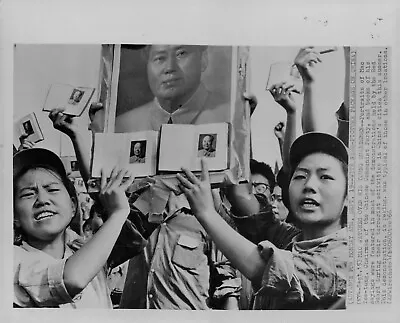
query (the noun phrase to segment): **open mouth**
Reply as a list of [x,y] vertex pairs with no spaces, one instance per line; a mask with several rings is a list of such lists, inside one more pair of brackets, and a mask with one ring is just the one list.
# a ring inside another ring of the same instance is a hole
[[320,206],[320,202],[319,204],[316,200],[309,198],[304,198],[306,199],[302,199],[300,203],[300,206],[305,209],[313,209]]
[[43,220],[51,217],[55,215],[55,213],[51,211],[45,211],[41,212],[35,215],[34,218],[37,221]]

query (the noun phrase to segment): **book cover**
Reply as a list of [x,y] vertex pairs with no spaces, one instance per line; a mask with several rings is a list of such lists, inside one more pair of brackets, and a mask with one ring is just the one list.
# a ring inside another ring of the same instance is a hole
[[282,82],[286,82],[294,85],[294,92],[301,93],[303,92],[303,84],[301,76],[296,66],[293,62],[277,62],[273,64],[272,63],[270,68],[269,73],[266,90],[270,90],[274,85]]
[[109,175],[115,166],[128,169],[133,173],[135,177],[142,177],[156,175],[158,131],[142,131],[144,132],[124,133],[96,133],[94,143],[92,158],[92,166],[91,174],[93,178],[101,178],[101,168]]
[[83,112],[88,105],[94,93],[95,88],[87,87],[76,87],[71,85],[65,84],[52,84],[49,89],[43,109],[43,111],[50,111],[56,108],[65,108],[64,113],[73,116],[81,116]]
[[21,118],[15,123],[14,128],[16,137],[14,141],[19,143],[19,138],[24,138],[34,143],[37,143],[45,139],[44,137],[36,116],[37,115],[33,112]]
[[166,124],[161,126],[159,158],[158,169],[161,172],[176,172],[181,171],[181,167],[185,167],[193,171],[201,171],[201,158],[206,158],[209,171],[220,171],[228,168],[229,127],[229,123],[215,123],[213,124],[192,125],[170,124]]

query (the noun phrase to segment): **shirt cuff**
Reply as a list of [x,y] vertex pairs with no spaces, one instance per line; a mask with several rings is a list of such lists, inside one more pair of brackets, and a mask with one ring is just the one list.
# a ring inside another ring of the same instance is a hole
[[215,291],[213,297],[218,300],[224,299],[228,297],[235,297],[239,298],[240,294],[241,286],[241,279],[239,278],[231,278],[233,279],[228,279],[224,281],[223,281],[222,285],[218,286]]
[[62,261],[58,262],[54,265],[49,267],[48,272],[48,276],[50,293],[54,296],[54,301],[60,304],[69,303],[73,301],[66,288],[64,281],[64,271],[65,265],[67,258]]
[[267,263],[263,273],[260,289],[256,293],[255,295],[267,293],[272,296],[285,295],[286,300],[290,301],[293,300],[298,300],[303,301],[304,295],[300,282],[295,273],[294,263],[292,253],[289,251],[276,248],[270,241],[263,241],[258,244],[258,248],[260,255]]

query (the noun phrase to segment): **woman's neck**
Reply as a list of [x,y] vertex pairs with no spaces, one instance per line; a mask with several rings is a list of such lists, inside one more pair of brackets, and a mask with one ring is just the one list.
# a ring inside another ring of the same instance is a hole
[[35,238],[30,237],[27,239],[27,243],[33,247],[46,253],[57,259],[62,259],[64,255],[65,249],[65,231],[62,233],[57,235],[54,239],[50,240],[42,240]]
[[332,224],[328,226],[324,225],[325,226],[319,226],[315,225],[310,227],[302,228],[302,239],[300,240],[312,240],[327,236],[333,233],[338,231],[342,228],[340,224],[341,223],[332,223]]

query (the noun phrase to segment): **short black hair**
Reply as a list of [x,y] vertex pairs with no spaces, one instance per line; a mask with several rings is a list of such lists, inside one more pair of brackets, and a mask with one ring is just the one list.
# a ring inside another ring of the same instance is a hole
[[[145,45],[141,45],[139,49],[141,50],[141,56],[144,61],[147,62],[149,58],[150,50],[152,45],[158,45],[156,44],[149,44]],[[201,52],[203,52],[208,49],[208,45],[189,45],[181,44],[185,46],[197,47],[200,51]]]
[[265,177],[268,181],[270,185],[270,191],[272,194],[275,184],[275,177],[273,172],[271,166],[263,162],[260,162],[254,159],[250,159],[250,168],[251,174],[259,174]]

